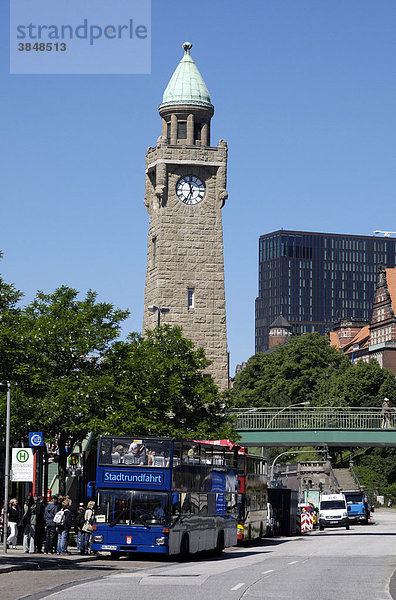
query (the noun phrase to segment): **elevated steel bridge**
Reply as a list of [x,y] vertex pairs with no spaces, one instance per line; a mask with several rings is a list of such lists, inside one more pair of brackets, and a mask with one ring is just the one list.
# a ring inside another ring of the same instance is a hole
[[296,446],[343,446],[350,447],[359,446],[363,447],[376,446],[396,446],[396,411],[392,413],[389,426],[384,427],[384,422],[380,407],[357,408],[349,407],[311,407],[297,408],[267,407],[265,408],[247,408],[234,410],[237,431],[241,435],[240,444],[247,446],[289,447]]

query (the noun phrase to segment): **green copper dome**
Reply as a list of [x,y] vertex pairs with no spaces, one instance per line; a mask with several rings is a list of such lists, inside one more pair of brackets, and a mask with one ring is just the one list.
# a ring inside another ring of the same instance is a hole
[[185,52],[183,57],[173,74],[165,90],[160,108],[175,105],[193,105],[213,108],[211,101],[209,92],[201,75],[190,55],[191,43],[185,42],[182,46]]

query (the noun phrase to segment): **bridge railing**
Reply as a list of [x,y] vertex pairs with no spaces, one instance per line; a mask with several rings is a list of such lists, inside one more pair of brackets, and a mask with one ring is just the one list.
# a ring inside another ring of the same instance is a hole
[[[380,429],[383,423],[383,417],[381,413],[381,407],[366,407],[362,408],[348,407],[307,407],[301,409],[282,409],[282,407],[267,407],[263,408],[236,409],[232,411],[236,418],[236,428],[240,430],[285,429],[344,429],[348,430],[355,429],[361,430]],[[396,412],[392,412],[391,423],[393,419],[396,426]]]

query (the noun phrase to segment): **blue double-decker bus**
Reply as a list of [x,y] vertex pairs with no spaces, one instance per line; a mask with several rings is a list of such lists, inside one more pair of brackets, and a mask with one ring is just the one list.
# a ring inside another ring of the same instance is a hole
[[156,553],[186,556],[203,550],[214,550],[219,553],[226,547],[235,545],[237,541],[237,450],[198,441],[165,438],[122,436],[102,436],[99,440],[97,470],[95,489],[90,495],[95,497],[96,505],[91,546],[93,552],[109,552],[118,557],[121,553]]

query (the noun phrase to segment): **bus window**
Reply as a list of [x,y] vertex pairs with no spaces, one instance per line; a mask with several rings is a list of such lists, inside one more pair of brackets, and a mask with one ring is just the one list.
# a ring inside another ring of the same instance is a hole
[[172,503],[171,512],[173,516],[178,516],[180,513],[180,507],[181,509],[180,500],[180,494],[178,493],[172,493]]
[[171,444],[169,440],[149,439],[136,439],[132,437],[105,437],[101,438],[99,452],[99,465],[116,465],[121,464],[133,467],[138,466],[169,467]]
[[182,452],[182,459],[183,463],[194,464],[199,464],[199,447],[195,444],[191,442],[184,442]]
[[181,511],[182,515],[192,514],[191,513],[191,505],[190,494],[188,493],[182,493],[181,496]]
[[129,523],[130,495],[130,492],[123,490],[101,490],[98,494],[96,517],[97,522],[108,522],[110,525],[118,523],[124,524]]
[[191,509],[191,513],[194,514],[199,514],[200,510],[200,494],[193,491],[190,495]]
[[237,494],[226,494],[227,501],[226,505],[226,509],[227,513],[231,514],[235,516],[236,516],[237,508]]
[[201,449],[201,453],[200,460],[201,464],[211,465],[212,463],[212,447],[207,447],[201,446],[200,451]]
[[219,466],[223,466],[225,464],[224,459],[224,449],[222,448],[214,448],[213,453],[213,465]]
[[234,452],[228,451],[228,449],[226,449],[225,452],[225,463],[226,465],[231,467],[234,466],[235,462],[235,456]]
[[245,472],[245,455],[241,454],[238,454],[238,460],[237,458],[238,464],[238,468],[237,466],[238,473],[243,475]]
[[208,514],[208,494],[201,494],[203,493],[199,494],[199,514],[202,515]]
[[174,443],[173,454],[173,466],[177,466],[181,464],[182,460],[182,447],[181,443],[177,442]]
[[136,491],[133,492],[132,505],[132,523],[137,524],[141,523],[146,525],[159,524],[164,525],[169,522],[169,498],[168,494],[161,492],[150,492]]
[[216,493],[209,493],[207,496],[207,501],[208,505],[207,510],[208,510],[208,514],[213,515],[215,515],[217,511],[216,498]]

